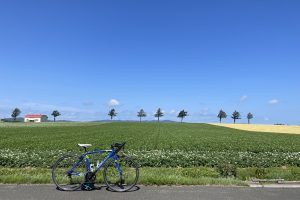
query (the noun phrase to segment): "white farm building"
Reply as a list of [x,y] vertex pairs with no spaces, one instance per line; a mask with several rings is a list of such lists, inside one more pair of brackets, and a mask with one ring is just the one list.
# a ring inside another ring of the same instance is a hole
[[25,116],[24,121],[25,122],[47,122],[48,120],[48,119],[47,115],[35,114],[29,114]]

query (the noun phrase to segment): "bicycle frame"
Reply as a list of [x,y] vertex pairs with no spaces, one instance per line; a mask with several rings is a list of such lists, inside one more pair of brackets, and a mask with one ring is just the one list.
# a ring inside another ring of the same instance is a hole
[[[75,171],[74,170],[84,158],[85,160],[86,167],[88,172],[90,172],[94,173],[94,175],[104,166],[109,159],[113,158],[115,161],[116,168],[117,168],[121,176],[122,176],[122,171],[117,161],[117,155],[113,147],[112,150],[98,150],[91,152],[86,152],[79,157],[79,159],[72,168],[73,169],[70,169],[68,173],[71,174]],[[103,153],[108,153],[106,152],[110,152],[110,153],[100,164],[94,172],[92,172],[88,155],[98,154],[98,153],[102,154]],[[78,176],[80,175],[78,174],[77,174]]]

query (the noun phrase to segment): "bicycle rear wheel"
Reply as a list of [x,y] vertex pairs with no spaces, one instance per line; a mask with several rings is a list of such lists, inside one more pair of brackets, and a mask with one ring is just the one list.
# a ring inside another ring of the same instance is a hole
[[[139,170],[138,165],[132,158],[125,156],[118,156],[118,157],[117,161],[113,160],[112,160],[105,166],[104,171],[104,180],[106,184],[111,190],[120,192],[124,192],[129,190],[133,188],[136,184],[138,180],[139,174]],[[122,175],[118,169],[117,164],[119,165],[122,172]]]
[[69,154],[71,155],[66,155],[57,160],[57,162],[53,165],[52,172],[52,179],[55,184],[58,188],[58,189],[66,191],[72,191],[76,190],[80,188],[85,179],[86,169],[85,161],[81,160],[71,172],[71,170],[79,160],[80,156],[75,154]]

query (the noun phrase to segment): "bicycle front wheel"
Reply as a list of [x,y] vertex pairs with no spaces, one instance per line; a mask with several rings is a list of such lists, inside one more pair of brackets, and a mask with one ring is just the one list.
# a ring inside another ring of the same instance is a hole
[[136,184],[138,180],[139,174],[139,170],[138,165],[132,158],[125,156],[118,156],[118,160],[110,160],[110,162],[105,166],[104,171],[104,180],[106,184],[111,190],[119,192],[124,192],[129,190],[133,188]]
[[[58,189],[66,191],[72,191],[76,190],[80,188],[85,179],[86,167],[84,159],[80,161],[80,156],[75,154],[69,154],[71,155],[66,155],[57,160],[57,162],[53,165],[52,172],[52,177],[53,181],[57,187]],[[76,165],[77,161],[79,163]]]

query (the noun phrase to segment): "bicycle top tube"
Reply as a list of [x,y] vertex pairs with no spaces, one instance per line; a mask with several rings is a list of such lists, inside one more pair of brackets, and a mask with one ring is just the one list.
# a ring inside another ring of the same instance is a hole
[[112,152],[112,150],[96,150],[92,151],[88,151],[84,153],[84,155],[93,154],[101,153],[102,154],[103,153]]

